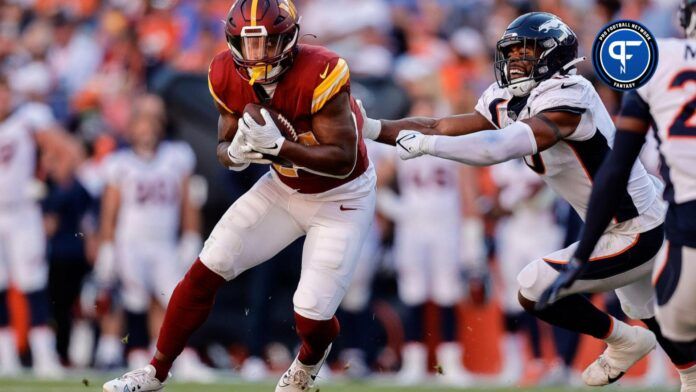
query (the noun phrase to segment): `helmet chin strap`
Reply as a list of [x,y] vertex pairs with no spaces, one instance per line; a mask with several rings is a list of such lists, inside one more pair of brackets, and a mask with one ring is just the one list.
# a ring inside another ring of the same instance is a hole
[[539,83],[533,79],[529,77],[526,80],[518,82],[507,87],[508,91],[515,97],[523,97],[529,94]]
[[249,85],[253,85],[260,77],[265,76],[265,79],[278,75],[283,68],[279,65],[275,66],[269,65],[258,65],[248,69],[249,77],[250,75]]

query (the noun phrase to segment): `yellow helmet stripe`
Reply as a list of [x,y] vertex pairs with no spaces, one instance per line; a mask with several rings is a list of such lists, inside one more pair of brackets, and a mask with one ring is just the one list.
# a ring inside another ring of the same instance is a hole
[[257,21],[258,1],[260,0],[252,0],[251,11],[251,16],[250,14],[251,20],[251,26],[257,26]]

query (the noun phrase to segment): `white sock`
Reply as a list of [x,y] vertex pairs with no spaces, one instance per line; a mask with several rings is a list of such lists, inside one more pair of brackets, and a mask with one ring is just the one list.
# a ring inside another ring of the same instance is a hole
[[98,366],[106,366],[116,364],[120,364],[123,354],[123,344],[120,338],[114,335],[102,335],[99,340],[95,357],[95,361]]
[[611,316],[612,322],[612,330],[608,336],[603,340],[608,344],[613,345],[625,343],[626,337],[627,332],[631,330],[631,326]]
[[678,369],[682,385],[682,391],[696,391],[696,364],[690,367],[685,369]]
[[0,328],[0,367],[10,368],[14,369],[20,367],[20,364],[17,349],[16,338],[14,332],[11,328]]
[[28,338],[30,347],[32,352],[32,358],[34,358],[36,362],[51,363],[55,363],[59,362],[56,350],[56,339],[53,330],[45,326],[38,327],[35,327],[30,330]]

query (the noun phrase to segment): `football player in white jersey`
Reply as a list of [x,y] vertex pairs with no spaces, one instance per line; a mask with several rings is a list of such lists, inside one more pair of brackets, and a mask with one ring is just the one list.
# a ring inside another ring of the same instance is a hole
[[[431,300],[438,308],[441,328],[440,333],[441,341],[436,350],[437,362],[445,371],[440,380],[447,384],[460,385],[473,384],[473,378],[462,365],[462,351],[457,332],[457,305],[464,296],[462,276],[464,272],[476,273],[484,259],[483,242],[483,226],[476,212],[475,203],[476,193],[473,169],[432,157],[416,161],[387,161],[378,172],[381,182],[393,178],[399,191],[398,195],[389,187],[381,187],[378,193],[377,209],[395,223],[394,244],[394,256],[398,279],[398,294],[406,309],[404,316],[405,343],[402,350],[402,365],[396,380],[403,385],[422,383],[428,376],[426,337],[424,326],[425,304]],[[465,235],[474,236],[474,240],[462,241]],[[473,245],[476,249],[464,249]]]
[[0,190],[0,268],[0,375],[15,375],[21,370],[14,333],[9,326],[9,313],[7,305],[7,292],[10,282],[25,295],[31,312],[31,328],[29,334],[29,341],[32,353],[34,373],[39,377],[50,378],[62,377],[62,370],[55,348],[55,335],[47,325],[49,318],[49,299],[46,290],[48,271],[45,255],[46,241],[40,207],[36,200],[35,174],[37,149],[46,154],[48,150],[65,153],[64,147],[70,147],[64,134],[59,131],[53,115],[47,106],[37,103],[28,103],[15,107],[12,102],[13,96],[6,79],[0,77]]
[[657,300],[656,316],[664,338],[669,339],[679,352],[678,358],[670,357],[678,368],[682,382],[681,391],[696,392],[696,289],[691,279],[696,279],[696,138],[696,126],[693,120],[696,103],[694,96],[696,89],[696,0],[683,0],[680,12],[680,21],[686,32],[686,39],[658,39],[660,58],[655,74],[647,84],[625,94],[617,124],[615,147],[598,173],[590,201],[585,231],[571,262],[572,267],[559,278],[549,290],[551,295],[571,284],[589,268],[590,255],[620,203],[616,193],[632,180],[630,173],[645,141],[646,135],[651,127],[655,131],[662,163],[661,170],[663,179],[666,183],[664,198],[669,204],[665,221],[666,245],[660,255],[653,276]]
[[[102,209],[100,225],[100,246],[95,267],[97,278],[104,286],[111,286],[117,279],[120,283],[120,294],[125,312],[129,348],[128,363],[132,368],[145,366],[149,359],[148,315],[152,305],[160,305],[162,309],[166,308],[172,291],[202,247],[199,231],[199,213],[189,195],[189,180],[195,165],[195,157],[190,147],[182,142],[162,141],[164,124],[159,115],[137,111],[129,125],[130,148],[117,151],[107,158],[104,168],[106,185],[102,198]],[[190,350],[186,350],[177,364],[179,376],[196,381],[206,381],[212,377],[198,362],[196,355]],[[161,323],[161,319],[150,318],[150,322]],[[149,328],[156,332],[160,325],[154,325]]]
[[[393,121],[369,122],[368,135],[388,143],[395,143],[403,160],[426,154],[454,160],[471,165],[491,165],[522,156],[528,165],[541,176],[554,191],[569,202],[582,218],[586,216],[592,184],[602,161],[610,153],[616,128],[589,80],[576,74],[574,65],[581,61],[577,54],[577,35],[562,21],[553,14],[535,12],[520,16],[510,24],[497,45],[495,71],[497,81],[484,92],[473,113],[439,119],[416,118]],[[647,174],[641,163],[637,161],[632,169],[629,184],[620,191],[620,205],[615,219],[602,236],[599,245],[591,255],[592,261],[574,284],[560,292],[559,298],[544,309],[537,309],[536,305],[547,287],[559,276],[575,250],[576,244],[531,262],[518,275],[520,304],[529,312],[548,323],[604,340],[609,346],[604,354],[584,371],[583,379],[587,385],[603,385],[616,381],[637,361],[655,348],[659,328],[654,320],[654,296],[651,289],[650,274],[658,252],[662,245],[665,206],[659,196],[661,185],[657,179]],[[599,310],[578,292],[602,292],[615,289],[624,311],[631,318],[645,320],[652,331],[626,324]],[[660,340],[672,360],[678,359],[668,343]]]

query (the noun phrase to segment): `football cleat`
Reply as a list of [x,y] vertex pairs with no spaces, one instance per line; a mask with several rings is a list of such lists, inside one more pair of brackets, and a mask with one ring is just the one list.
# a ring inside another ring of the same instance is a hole
[[[128,372],[122,376],[107,382],[103,386],[103,392],[150,392],[161,391],[164,387],[164,383],[159,381],[155,376],[156,372],[155,368],[151,365],[147,365],[146,367]],[[172,377],[170,373],[168,377]]]
[[621,341],[613,344],[609,344],[603,353],[591,364],[586,368],[581,377],[587,386],[600,386],[607,385],[616,381],[622,377],[629,368],[652,351],[656,347],[657,341],[655,335],[647,329],[635,326],[626,326],[625,336],[621,337]]
[[256,382],[260,381],[264,379],[268,376],[269,371],[268,367],[266,363],[261,357],[251,356],[245,360],[241,367],[240,371],[240,375],[243,380],[247,381]]
[[403,385],[405,386],[418,384],[424,382],[428,376],[428,372],[426,367],[427,363],[427,349],[422,343],[407,343],[402,350],[402,363],[401,368],[397,374],[395,382],[399,385]]
[[322,359],[315,365],[305,365],[300,362],[297,357],[295,359],[287,371],[283,374],[276,387],[275,392],[301,392],[308,391],[313,385],[315,380],[331,349],[331,345],[328,346]]
[[696,365],[686,369],[679,369],[680,380],[681,384],[680,392],[696,392]]
[[436,352],[439,365],[438,370],[441,374],[440,380],[443,384],[452,386],[465,387],[471,386],[475,383],[474,376],[463,367],[462,360],[462,350],[459,343],[451,342],[439,344]]

